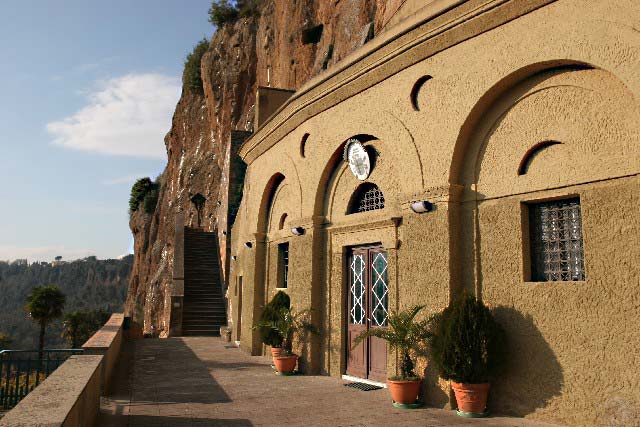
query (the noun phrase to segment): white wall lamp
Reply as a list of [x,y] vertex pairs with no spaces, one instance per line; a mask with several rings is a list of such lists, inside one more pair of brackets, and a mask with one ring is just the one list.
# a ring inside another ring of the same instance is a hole
[[248,248],[252,248],[252,242],[248,241],[244,243],[244,246]]
[[237,256],[235,255],[234,255],[230,258],[234,261],[237,260]]
[[430,212],[434,210],[434,206],[431,202],[427,201],[416,201],[411,204],[411,208],[413,212],[421,214],[424,213]]
[[305,233],[305,229],[302,227],[293,227],[291,230],[291,231],[294,235],[299,236],[303,235]]

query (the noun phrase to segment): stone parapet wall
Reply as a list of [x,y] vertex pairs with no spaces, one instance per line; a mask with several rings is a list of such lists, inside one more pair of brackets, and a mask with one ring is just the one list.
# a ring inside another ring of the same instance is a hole
[[70,427],[89,426],[93,425],[99,412],[101,394],[107,389],[122,347],[124,313],[115,313],[100,330],[95,333],[83,346],[84,354],[72,356],[0,420],[0,426],[5,427],[31,426]]

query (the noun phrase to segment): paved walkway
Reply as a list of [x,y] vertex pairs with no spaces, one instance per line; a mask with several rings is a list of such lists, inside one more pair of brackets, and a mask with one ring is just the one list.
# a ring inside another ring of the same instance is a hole
[[392,407],[387,389],[365,392],[345,387],[340,379],[324,376],[302,376],[284,377],[275,375],[267,358],[249,356],[233,346],[227,345],[218,338],[200,337],[165,339],[145,339],[127,343],[109,398],[103,398],[99,426],[162,426],[175,427],[198,426],[374,426],[391,424],[395,426],[520,426],[525,427],[546,425],[526,420],[510,418],[466,419],[456,416],[454,411],[426,408],[415,410],[403,410]]

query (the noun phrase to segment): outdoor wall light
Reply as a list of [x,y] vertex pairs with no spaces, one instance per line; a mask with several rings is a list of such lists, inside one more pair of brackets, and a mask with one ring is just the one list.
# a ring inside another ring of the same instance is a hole
[[234,261],[238,258],[236,257],[238,256],[234,255],[230,258]]
[[302,227],[295,227],[291,229],[291,231],[294,235],[299,236],[303,235],[305,231],[306,230]]
[[434,207],[433,204],[428,201],[416,201],[418,202],[413,202],[411,205],[411,209],[416,213],[425,213],[433,211]]
[[225,230],[223,230],[222,233],[222,235],[226,236],[227,235],[227,231]]
[[248,241],[244,243],[244,246],[248,248],[252,248],[252,243],[249,241]]

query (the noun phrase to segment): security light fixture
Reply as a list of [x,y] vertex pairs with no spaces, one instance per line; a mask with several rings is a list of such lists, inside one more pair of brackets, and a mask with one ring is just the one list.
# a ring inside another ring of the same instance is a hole
[[429,212],[433,211],[434,207],[434,206],[431,202],[427,201],[416,201],[411,204],[411,208],[415,213],[419,213],[420,214]]
[[303,227],[293,227],[291,230],[292,233],[297,236],[300,236],[304,234],[305,230]]
[[244,243],[244,246],[248,248],[252,248],[252,242],[248,241]]

